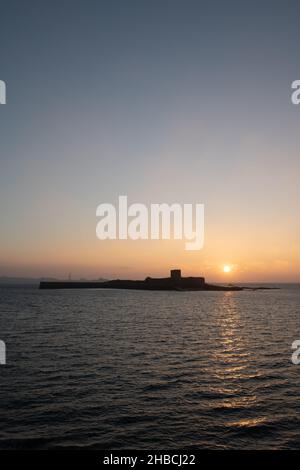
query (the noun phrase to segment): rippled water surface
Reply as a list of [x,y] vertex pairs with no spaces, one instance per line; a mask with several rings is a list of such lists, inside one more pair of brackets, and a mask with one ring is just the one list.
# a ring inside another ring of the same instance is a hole
[[7,343],[7,366],[0,366],[0,448],[49,448],[82,446],[88,448],[110,449],[235,448],[300,448],[300,367],[291,363],[291,343],[300,336],[300,288],[295,286],[278,290],[247,292],[150,292],[111,290],[41,291],[31,287],[1,287],[0,292],[0,339]]

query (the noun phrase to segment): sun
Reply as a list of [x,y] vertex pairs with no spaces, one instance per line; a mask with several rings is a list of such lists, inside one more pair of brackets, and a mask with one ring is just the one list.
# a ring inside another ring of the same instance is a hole
[[229,265],[224,265],[223,269],[224,273],[230,273],[232,271],[232,267]]

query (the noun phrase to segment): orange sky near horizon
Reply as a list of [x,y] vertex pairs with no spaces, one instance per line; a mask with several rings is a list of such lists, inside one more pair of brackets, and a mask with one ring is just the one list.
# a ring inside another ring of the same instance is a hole
[[[300,252],[296,253],[297,245],[286,247],[283,240],[278,239],[268,245],[261,236],[259,245],[249,233],[247,240],[246,235],[229,239],[213,237],[207,235],[203,250],[187,252],[184,248],[184,241],[164,240],[136,240],[119,240],[101,241],[93,238],[71,240],[64,244],[59,238],[53,237],[51,243],[45,247],[44,243],[25,244],[12,252],[2,253],[1,260],[0,275],[4,275],[32,277],[52,277],[67,278],[70,272],[73,279],[80,278],[133,278],[142,279],[148,275],[162,277],[168,275],[170,269],[180,268],[183,275],[192,276],[204,275],[208,281],[223,282],[300,282]],[[230,273],[224,273],[223,269],[226,264],[232,268]]]

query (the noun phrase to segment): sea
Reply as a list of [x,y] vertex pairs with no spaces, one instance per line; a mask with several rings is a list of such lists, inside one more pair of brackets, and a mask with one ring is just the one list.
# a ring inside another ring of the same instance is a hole
[[156,449],[300,449],[300,366],[292,362],[292,343],[300,337],[300,285],[280,285],[278,290],[267,290],[228,292],[166,292],[122,290],[40,290],[34,285],[1,285],[0,290],[0,339],[6,343],[6,365],[0,365],[0,449],[138,449],[143,450]]

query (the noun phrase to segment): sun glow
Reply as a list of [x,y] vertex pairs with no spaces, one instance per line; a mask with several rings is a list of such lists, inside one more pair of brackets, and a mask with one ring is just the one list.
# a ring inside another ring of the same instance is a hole
[[224,265],[223,269],[224,273],[230,273],[232,271],[232,267],[229,265]]

